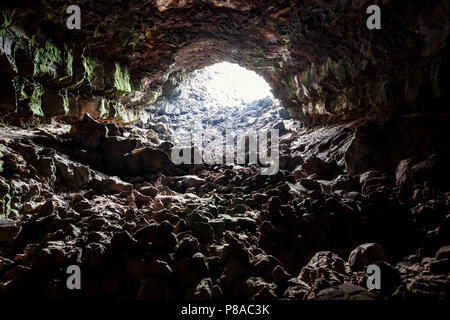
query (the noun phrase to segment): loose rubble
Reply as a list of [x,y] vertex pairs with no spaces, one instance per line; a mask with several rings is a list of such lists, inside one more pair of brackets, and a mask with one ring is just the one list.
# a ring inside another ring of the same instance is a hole
[[[362,156],[366,149],[357,132],[368,124],[365,120],[323,128],[288,130],[281,138],[281,155],[285,163],[275,176],[262,176],[257,165],[236,167],[224,165],[174,165],[168,156],[171,146],[163,142],[159,146],[150,140],[146,131],[130,126],[110,126],[86,116],[71,126],[60,124],[42,125],[31,130],[0,126],[2,158],[2,213],[9,217],[0,221],[0,298],[29,297],[42,299],[63,298],[100,298],[152,300],[179,299],[199,300],[234,299],[264,300],[281,299],[396,299],[426,297],[449,299],[450,273],[450,195],[447,174],[448,153],[442,152],[448,145],[441,141],[416,158],[397,148],[389,150],[389,158],[380,163],[376,154]],[[381,290],[367,290],[365,267],[377,263],[384,275]],[[66,267],[76,264],[82,269],[82,291],[76,292],[66,289]],[[383,141],[372,141],[371,149],[387,148]],[[390,121],[399,124],[418,119],[398,118]],[[439,176],[427,172],[443,167]],[[432,134],[446,129],[428,128]]]

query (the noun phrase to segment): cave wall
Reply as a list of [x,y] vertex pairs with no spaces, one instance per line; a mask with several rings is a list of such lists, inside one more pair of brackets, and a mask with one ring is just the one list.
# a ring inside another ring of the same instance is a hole
[[[356,0],[328,1],[268,1],[264,0],[244,1],[177,1],[167,0],[145,1],[72,1],[81,7],[82,30],[67,30],[66,1],[49,0],[29,1],[7,1],[2,12],[0,57],[1,89],[0,113],[22,116],[76,116],[89,112],[98,118],[133,121],[170,97],[177,85],[193,70],[225,60],[239,64],[257,72],[267,80],[293,117],[310,117],[314,115],[361,115],[381,111],[405,113],[445,111],[448,94],[448,40],[449,2],[440,0],[424,3],[413,1],[360,1]],[[379,4],[382,14],[382,30],[369,30],[366,26],[366,8],[372,4]]]

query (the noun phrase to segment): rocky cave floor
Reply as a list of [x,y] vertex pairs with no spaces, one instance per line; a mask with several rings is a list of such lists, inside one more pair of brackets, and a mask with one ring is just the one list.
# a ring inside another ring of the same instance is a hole
[[[0,221],[0,298],[50,298],[178,299],[227,299],[234,298],[260,300],[287,299],[361,299],[450,298],[450,192],[447,178],[448,154],[448,115],[436,117],[409,116],[386,120],[375,118],[316,128],[282,129],[280,171],[274,176],[261,176],[259,166],[197,165],[174,166],[169,159],[171,143],[159,141],[156,132],[134,126],[119,126],[110,122],[98,122],[87,116],[71,125],[54,122],[23,128],[1,124],[0,131],[3,167],[0,195],[9,215]],[[375,262],[382,271],[382,290],[367,290],[365,267]],[[68,265],[79,265],[82,273],[82,290],[69,291],[66,287]]]

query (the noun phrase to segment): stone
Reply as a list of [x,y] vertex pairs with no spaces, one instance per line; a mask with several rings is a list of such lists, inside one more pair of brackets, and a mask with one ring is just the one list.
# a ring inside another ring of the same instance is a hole
[[269,272],[270,274],[280,263],[280,261],[273,256],[271,255],[259,254],[254,257],[254,258],[252,262],[257,273],[263,275]]
[[332,192],[335,192],[339,190],[343,190],[348,192],[355,191],[359,191],[360,189],[359,181],[354,177],[349,175],[340,175],[333,181],[332,188]]
[[74,123],[71,127],[70,133],[73,139],[78,143],[84,147],[92,150],[98,148],[103,142],[106,138],[108,131],[106,127],[95,120],[88,114],[84,114],[83,120]]
[[176,245],[175,252],[177,258],[182,258],[186,257],[191,256],[199,249],[200,245],[199,241],[194,237],[192,236],[188,236],[184,238]]
[[197,237],[202,244],[209,244],[213,242],[214,240],[214,231],[212,227],[207,223],[203,222],[199,222],[195,223],[191,226],[192,230],[194,236]]
[[196,176],[187,176],[185,180],[184,179],[184,184],[186,188],[197,188],[206,183],[206,181]]
[[438,162],[431,156],[429,159],[425,160],[413,165],[411,169],[411,173],[413,182],[417,184],[422,184],[425,182],[436,182],[441,181],[440,174],[443,170],[440,170]]
[[129,154],[125,156],[124,163],[124,169],[128,174],[135,175],[151,174],[158,173],[166,169],[169,169],[173,164],[167,153],[159,149],[150,147],[144,147],[146,148],[135,149]]
[[272,274],[272,275],[274,282],[275,283],[280,286],[283,285],[287,284],[288,280],[291,278],[290,274],[286,272],[286,270],[280,265],[278,265],[273,269]]
[[42,103],[41,107],[44,114],[44,116],[49,117],[61,116],[66,115],[67,110],[66,109],[64,100],[62,95],[61,95],[57,93],[45,92],[42,96]]
[[326,162],[314,156],[305,160],[301,168],[303,172],[307,175],[317,174],[319,176],[323,177],[327,176],[331,174],[331,169],[330,165]]
[[150,262],[148,265],[148,271],[156,276],[166,277],[170,277],[173,275],[173,271],[167,263],[167,262],[157,260]]
[[346,168],[350,174],[359,174],[367,171],[373,168],[373,164],[375,161],[373,155],[375,154],[374,150],[376,149],[377,141],[375,137],[379,136],[379,131],[377,125],[370,123],[359,126],[355,132],[353,137],[345,152],[345,156],[344,156]]
[[436,253],[435,257],[437,260],[450,258],[450,245],[446,246],[444,246],[440,248],[439,249]]
[[144,186],[139,189],[139,191],[143,194],[154,198],[155,197],[158,195],[158,189],[152,186]]
[[12,221],[4,220],[0,220],[0,243],[4,243],[9,244],[13,243],[14,241],[17,237],[22,229],[23,228],[19,225],[18,225]]
[[353,271],[358,271],[363,270],[367,266],[375,262],[380,260],[385,262],[387,259],[382,247],[376,243],[366,243],[359,246],[352,251],[349,256],[348,262],[350,266]]
[[131,184],[124,182],[119,178],[115,177],[100,175],[96,174],[91,181],[92,187],[100,192],[108,194],[113,193],[130,192],[134,188]]
[[380,268],[381,278],[381,292],[386,295],[390,295],[401,285],[402,281],[401,275],[399,270],[385,261],[380,260],[373,262]]
[[300,184],[305,188],[309,190],[314,190],[321,191],[321,185],[317,181],[310,179],[302,178],[304,179],[300,179]]
[[297,279],[311,286],[318,280],[323,276],[325,276],[329,282],[334,281],[339,283],[344,281],[350,272],[350,269],[347,263],[341,258],[335,254],[329,251],[321,251],[316,253],[313,257],[308,263],[301,271]]
[[10,269],[12,269],[13,268],[15,264],[14,261],[8,259],[0,256],[0,274],[2,274]]
[[270,301],[277,300],[278,298],[274,290],[266,286],[267,287],[263,287],[259,292],[252,296],[251,300],[258,301]]
[[346,282],[335,287],[327,288],[320,291],[314,296],[318,300],[377,300],[377,296],[369,292],[363,288],[350,283]]
[[114,172],[120,172],[124,170],[124,164],[125,156],[133,151],[139,144],[137,139],[132,139],[114,136],[107,136],[101,146],[102,152],[108,157],[103,157],[103,161],[107,166],[110,169]]
[[197,285],[193,286],[187,290],[186,296],[186,300],[192,301],[196,301],[211,300],[213,297],[213,284],[211,279],[209,278],[205,278],[200,281]]
[[281,206],[282,204],[280,198],[276,196],[270,198],[267,204],[267,209],[270,214],[276,214],[280,212],[281,210]]
[[234,296],[238,297],[241,296],[252,299],[256,294],[265,288],[272,291],[276,290],[277,286],[273,283],[269,283],[261,277],[251,277],[237,284],[234,289]]
[[246,270],[243,264],[238,259],[234,258],[230,258],[227,262],[224,270],[221,276],[218,280],[219,283],[221,287],[230,287],[237,278],[245,274]]
[[290,285],[285,291],[283,295],[287,299],[299,301],[300,300],[305,300],[310,291],[310,287],[308,285],[304,284],[295,284],[297,283]]
[[146,234],[148,241],[150,241],[152,245],[156,250],[165,251],[171,251],[176,247],[177,241],[175,234],[172,233],[173,227],[170,223],[164,221],[159,224],[153,224],[147,227],[143,228]]
[[413,161],[413,159],[409,158],[410,159],[405,159],[399,162],[399,163],[396,170],[396,184],[399,185],[410,185],[412,182],[411,165]]
[[429,266],[431,273],[438,275],[448,275],[450,271],[450,258],[445,258],[443,259],[435,260],[430,263]]

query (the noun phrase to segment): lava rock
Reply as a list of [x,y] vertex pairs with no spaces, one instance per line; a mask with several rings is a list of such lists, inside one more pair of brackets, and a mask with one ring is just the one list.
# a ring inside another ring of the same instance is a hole
[[315,295],[315,299],[320,300],[378,300],[377,296],[369,292],[363,288],[346,282],[337,286],[329,288],[324,289],[320,291]]
[[16,239],[22,229],[23,228],[19,225],[18,225],[12,221],[6,220],[0,220],[0,243],[4,243],[9,244],[13,243],[15,239]]
[[150,147],[135,149],[129,154],[125,156],[124,165],[124,169],[128,174],[133,175],[138,175],[158,173],[173,166],[173,164],[168,155],[163,151],[159,149]]
[[387,259],[382,247],[376,243],[368,243],[360,245],[351,252],[349,257],[348,262],[350,266],[353,271],[358,271],[363,270],[363,268],[369,265],[378,260],[386,261]]
[[300,179],[300,184],[305,188],[309,190],[314,190],[321,191],[321,185],[317,181],[310,179],[302,178],[304,179]]
[[324,275],[329,283],[334,282],[341,283],[350,274],[350,269],[347,263],[341,258],[335,254],[329,251],[321,251],[316,253],[312,259],[308,263],[301,271],[297,279],[311,286],[313,286],[316,280],[321,280]]
[[70,134],[74,141],[75,141],[84,147],[92,150],[98,148],[106,138],[108,131],[105,125],[101,124],[92,118],[89,114],[85,114],[82,120],[74,123],[71,127]]

